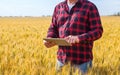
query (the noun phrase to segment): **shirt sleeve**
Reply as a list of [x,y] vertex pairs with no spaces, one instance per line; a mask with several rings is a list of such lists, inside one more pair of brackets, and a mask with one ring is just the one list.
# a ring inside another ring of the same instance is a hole
[[89,31],[87,33],[83,33],[83,34],[78,36],[80,41],[94,41],[98,39],[102,36],[103,30],[103,28],[101,22],[99,13],[97,8],[93,3],[91,6],[90,4],[88,18],[89,18],[88,21],[89,27]]
[[57,21],[56,14],[56,8],[55,6],[54,12],[52,17],[52,21],[48,30],[47,37],[50,38],[57,38],[58,36],[58,30],[57,23],[56,19]]

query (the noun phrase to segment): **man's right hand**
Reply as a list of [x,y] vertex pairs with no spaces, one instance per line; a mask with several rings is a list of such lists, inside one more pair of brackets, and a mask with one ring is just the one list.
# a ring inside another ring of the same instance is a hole
[[48,48],[55,46],[56,44],[52,42],[48,42],[44,40],[43,43],[44,41],[44,45]]

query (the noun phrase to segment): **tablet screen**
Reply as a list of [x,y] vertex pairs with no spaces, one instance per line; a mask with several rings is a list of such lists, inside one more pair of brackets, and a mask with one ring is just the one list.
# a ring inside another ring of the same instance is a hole
[[63,46],[73,46],[64,39],[62,38],[43,38],[43,40],[50,42],[54,42],[56,45]]

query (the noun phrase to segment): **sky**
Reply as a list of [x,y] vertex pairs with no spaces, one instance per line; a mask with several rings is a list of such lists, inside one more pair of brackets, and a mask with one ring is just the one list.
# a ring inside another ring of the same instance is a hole
[[[43,16],[52,15],[53,13],[54,8],[56,5],[57,4],[62,1],[65,1],[63,0],[0,0],[0,16]],[[114,14],[118,12],[120,12],[120,0],[88,0],[94,3],[97,7],[99,11],[100,15],[110,15]]]

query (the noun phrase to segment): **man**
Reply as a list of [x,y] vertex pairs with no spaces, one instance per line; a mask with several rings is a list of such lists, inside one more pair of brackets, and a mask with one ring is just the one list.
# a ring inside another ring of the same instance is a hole
[[[59,48],[57,54],[57,70],[58,70],[68,62],[69,62],[77,68],[84,74],[86,73],[89,67],[91,67],[92,62],[93,58],[92,50],[93,46],[93,42],[101,37],[103,32],[103,28],[102,27],[100,18],[99,13],[95,5],[89,1],[85,0],[65,0],[57,5],[54,10],[54,13],[52,18],[52,22],[49,28],[47,36],[49,38],[63,38],[68,42],[72,44],[72,46],[59,46]],[[46,47],[50,48],[51,47],[55,46],[56,45],[52,42],[48,42],[46,40],[44,43]]]

